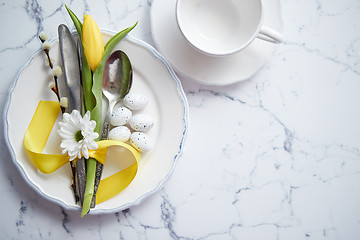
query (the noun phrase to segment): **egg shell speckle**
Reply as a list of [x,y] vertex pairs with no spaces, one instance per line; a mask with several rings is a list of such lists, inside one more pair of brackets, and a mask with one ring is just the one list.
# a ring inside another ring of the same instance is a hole
[[146,131],[154,126],[154,120],[149,116],[145,114],[136,114],[130,119],[129,124],[132,129],[136,131]]
[[108,139],[113,140],[115,140],[125,142],[130,139],[131,132],[129,128],[125,126],[119,126],[110,130],[109,134],[108,135]]
[[111,125],[115,126],[119,126],[124,125],[132,118],[132,113],[128,108],[124,107],[120,107],[113,111],[113,112],[110,117],[110,121]]
[[129,93],[124,97],[123,102],[125,106],[132,110],[140,110],[144,108],[148,103],[148,98],[144,95],[140,93]]
[[132,146],[141,152],[147,152],[151,150],[151,145],[152,145],[148,136],[148,135],[142,132],[135,132],[131,134],[130,138],[130,142]]

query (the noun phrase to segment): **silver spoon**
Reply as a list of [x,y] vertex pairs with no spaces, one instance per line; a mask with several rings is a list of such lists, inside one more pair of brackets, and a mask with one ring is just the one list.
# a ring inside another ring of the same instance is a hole
[[[117,50],[110,55],[105,65],[103,76],[102,87],[102,92],[105,97],[108,101],[109,106],[108,107],[102,129],[101,136],[101,140],[107,139],[108,134],[110,125],[109,120],[114,107],[118,101],[125,97],[129,91],[131,87],[132,83],[132,69],[130,61],[128,57],[123,51]],[[91,203],[91,207],[95,207],[96,201],[96,194],[100,181],[102,173],[103,168],[103,164],[97,162],[96,171],[95,181],[94,186],[94,193],[93,198]]]
[[109,119],[114,107],[118,101],[125,97],[129,91],[131,87],[132,83],[132,69],[130,61],[128,57],[123,51],[117,50],[110,55],[107,61],[104,69],[102,87],[103,96],[104,95],[108,101],[109,105],[108,109],[103,125],[101,137],[102,139],[106,139],[108,134],[109,128]]

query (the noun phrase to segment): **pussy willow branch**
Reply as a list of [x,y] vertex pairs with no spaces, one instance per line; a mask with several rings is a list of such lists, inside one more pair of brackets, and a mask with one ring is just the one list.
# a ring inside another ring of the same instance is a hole
[[[58,89],[58,85],[57,76],[54,75],[53,77],[54,77],[55,86],[50,89],[55,93],[55,95],[57,96],[59,103],[60,101],[60,97]],[[43,50],[45,53],[47,57],[49,64],[50,69],[53,70],[53,64],[50,57],[49,53],[49,49],[43,49]],[[46,41],[39,36],[39,38],[42,44]],[[65,109],[62,105],[61,108],[62,113],[66,112],[65,111]]]

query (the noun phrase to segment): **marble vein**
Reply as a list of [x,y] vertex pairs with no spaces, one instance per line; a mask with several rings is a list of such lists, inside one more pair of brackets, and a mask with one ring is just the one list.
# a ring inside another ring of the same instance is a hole
[[27,208],[26,204],[22,201],[20,203],[19,216],[16,222],[16,226],[18,230],[18,232],[22,232],[22,228],[25,226],[24,219],[23,220],[25,213],[26,215],[27,209]]
[[[229,86],[217,87],[206,86],[181,78],[190,106],[191,129],[183,156],[170,180],[160,192],[153,195],[138,206],[113,214],[90,216],[81,220],[76,213],[49,203],[26,185],[15,167],[9,168],[11,163],[4,141],[0,141],[2,179],[0,189],[5,193],[0,204],[7,206],[2,215],[0,232],[3,237],[9,239],[175,239],[232,240],[236,239],[299,240],[357,240],[360,233],[359,184],[360,180],[359,109],[360,69],[359,2],[355,0],[338,1],[316,0],[306,2],[299,0],[283,0],[285,42],[280,45],[271,61],[250,80]],[[57,26],[60,20],[71,24],[63,4],[75,8],[79,16],[83,13],[95,14],[102,22],[100,27],[118,30],[120,25],[139,20],[139,26],[133,34],[152,44],[149,11],[153,0],[119,1],[112,0],[54,1],[27,0],[0,3],[0,12],[20,17],[24,30],[14,39],[14,34],[4,35],[0,49],[2,83],[2,104],[6,99],[7,89],[21,64],[20,58],[39,48],[38,34],[42,31],[56,32],[56,28],[48,30],[49,26]],[[316,113],[312,120],[304,121],[301,117]],[[342,137],[339,128],[348,132]],[[317,130],[326,124],[322,132]]]
[[64,208],[60,207],[61,211],[61,213],[63,216],[62,225],[64,229],[67,234],[72,235],[71,232],[68,227],[68,224],[70,221],[69,217]]
[[163,196],[163,200],[161,204],[161,217],[164,223],[165,227],[169,232],[170,235],[172,239],[180,239],[178,235],[176,233],[173,228],[173,223],[176,217],[176,210],[174,206],[173,207],[168,199],[168,198]]
[[[284,44],[285,45],[298,48],[303,50],[308,53],[312,55],[315,55],[338,65],[342,66],[344,69],[344,71],[348,70],[352,72],[357,75],[360,75],[360,70],[357,69],[358,62],[353,63],[354,67],[349,63],[344,62],[343,60],[336,56],[330,56],[324,53],[320,50],[315,48],[308,47],[305,43],[293,42],[285,41]],[[360,39],[355,39],[353,44],[355,44],[355,41],[359,41]],[[349,47],[350,51],[354,48],[350,47]],[[347,55],[350,56],[349,52]]]

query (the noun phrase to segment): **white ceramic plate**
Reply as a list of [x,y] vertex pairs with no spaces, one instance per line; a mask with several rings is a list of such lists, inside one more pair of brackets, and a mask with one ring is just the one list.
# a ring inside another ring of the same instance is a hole
[[[221,57],[214,57],[203,54],[191,47],[181,33],[176,22],[175,11],[176,0],[153,0],[151,8],[151,24],[152,36],[157,49],[165,56],[176,72],[188,78],[207,85],[225,85],[234,83],[245,80],[251,77],[264,66],[274,53],[276,45],[257,39],[242,51],[229,56]],[[264,25],[271,27],[282,33],[282,21],[281,0],[263,0],[264,10]]]
[[[127,36],[113,49],[121,49],[128,55],[133,67],[133,85],[131,91],[144,93],[149,99],[149,103],[143,112],[155,118],[155,125],[148,133],[155,144],[150,152],[143,154],[140,161],[138,173],[132,183],[122,192],[109,200],[97,205],[90,213],[106,213],[119,211],[140,203],[143,199],[161,188],[164,182],[171,174],[183,150],[184,144],[188,129],[188,104],[180,82],[167,62],[156,50],[149,45],[137,39]],[[20,71],[12,86],[5,112],[5,138],[14,162],[27,182],[44,197],[63,206],[68,209],[80,210],[79,206],[75,204],[73,192],[70,187],[72,180],[70,166],[67,164],[52,174],[42,174],[36,169],[28,156],[23,144],[24,135],[35,111],[39,100],[56,100],[55,96],[47,86],[50,79],[48,68],[44,63],[44,55],[43,51],[37,51]],[[44,151],[58,151],[59,139],[54,128]],[[56,64],[60,63],[60,56],[58,48],[58,42],[54,41],[50,52]],[[109,31],[103,31],[104,42],[108,40],[113,33]],[[103,176],[110,175],[112,170],[105,164]]]

